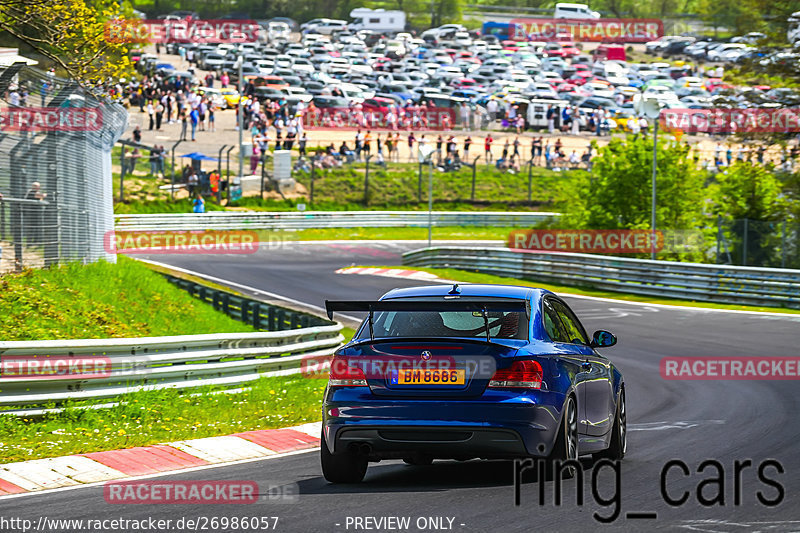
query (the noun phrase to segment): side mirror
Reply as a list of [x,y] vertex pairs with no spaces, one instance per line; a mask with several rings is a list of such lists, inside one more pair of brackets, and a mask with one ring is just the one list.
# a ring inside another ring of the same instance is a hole
[[592,340],[590,344],[591,348],[604,347],[609,347],[614,346],[617,342],[617,338],[611,333],[607,331],[603,330],[599,330],[594,332]]

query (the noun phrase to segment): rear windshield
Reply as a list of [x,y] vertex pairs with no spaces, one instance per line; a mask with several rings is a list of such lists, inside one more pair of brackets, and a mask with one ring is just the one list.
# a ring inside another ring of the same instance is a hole
[[[373,328],[375,338],[398,337],[469,337],[486,338],[485,320],[480,312],[406,312],[387,311],[374,313]],[[525,312],[488,312],[489,337],[503,339],[519,339],[526,340],[528,336],[528,318]],[[368,339],[370,335],[369,325],[365,322],[358,334],[358,339]]]

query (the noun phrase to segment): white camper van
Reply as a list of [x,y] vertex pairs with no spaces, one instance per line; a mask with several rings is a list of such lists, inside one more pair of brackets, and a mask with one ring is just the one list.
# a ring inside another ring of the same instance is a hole
[[351,31],[369,30],[381,33],[390,33],[401,32],[405,30],[406,22],[406,16],[405,12],[397,10],[392,10],[361,8],[357,8],[350,11],[350,16],[353,20],[348,27]]
[[559,19],[598,19],[602,16],[598,12],[590,10],[587,4],[569,3],[557,3],[555,7],[554,18]]

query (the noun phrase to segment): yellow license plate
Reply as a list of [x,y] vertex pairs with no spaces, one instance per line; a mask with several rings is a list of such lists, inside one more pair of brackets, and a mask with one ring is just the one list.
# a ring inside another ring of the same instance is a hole
[[397,382],[398,385],[415,385],[419,384],[426,385],[465,385],[465,369],[412,369],[398,371]]

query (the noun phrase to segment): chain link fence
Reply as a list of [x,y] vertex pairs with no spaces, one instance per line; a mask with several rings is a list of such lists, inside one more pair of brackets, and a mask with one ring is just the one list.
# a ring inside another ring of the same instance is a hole
[[719,217],[717,222],[716,263],[745,266],[784,268],[800,268],[800,246],[798,239],[800,235],[800,221],[793,219],[766,221],[747,219],[726,220]]
[[92,262],[104,257],[112,262],[115,258],[104,251],[104,235],[113,229],[113,213],[111,179],[111,147],[127,127],[128,114],[123,107],[96,96],[75,81],[59,78],[50,73],[18,63],[0,71],[0,243],[0,272],[18,271],[28,267],[45,267],[64,261]]

